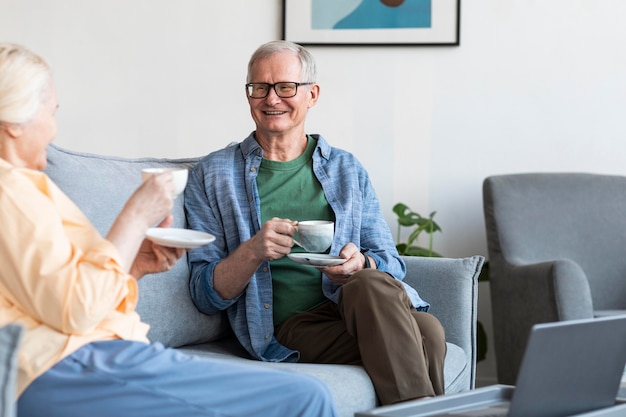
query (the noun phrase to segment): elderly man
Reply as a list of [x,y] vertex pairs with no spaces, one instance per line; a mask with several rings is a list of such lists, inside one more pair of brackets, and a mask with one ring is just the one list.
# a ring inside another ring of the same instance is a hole
[[[405,266],[398,254],[366,171],[352,154],[330,146],[320,135],[306,135],[305,128],[306,113],[318,102],[320,91],[313,57],[305,48],[289,42],[275,41],[260,46],[250,58],[245,89],[256,130],[242,142],[210,154],[201,161],[192,172],[185,194],[185,206],[190,227],[216,235],[214,244],[190,252],[189,259],[192,275],[190,283],[192,298],[199,309],[208,314],[226,309],[232,327],[239,341],[254,358],[266,361],[293,361],[362,365],[371,377],[381,404],[385,404],[443,394],[443,366],[446,349],[444,332],[440,323],[426,311],[428,306],[413,289],[403,284]],[[346,261],[338,265],[316,268],[295,263],[285,255],[302,249],[293,245],[298,221],[311,219],[335,221],[335,234],[329,253]]]

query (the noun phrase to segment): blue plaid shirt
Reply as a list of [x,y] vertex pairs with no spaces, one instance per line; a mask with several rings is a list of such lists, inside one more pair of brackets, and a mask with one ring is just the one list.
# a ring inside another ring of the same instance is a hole
[[[191,272],[190,287],[191,296],[197,308],[208,315],[226,310],[232,328],[239,341],[253,357],[266,361],[298,361],[298,353],[283,346],[275,340],[272,313],[272,279],[268,262],[263,262],[252,277],[245,291],[234,299],[222,299],[213,286],[213,272],[218,263],[260,230],[260,203],[256,182],[256,178],[264,151],[256,141],[253,133],[242,142],[230,145],[203,158],[191,172],[185,192],[185,208],[189,228],[212,234],[217,238],[212,244],[189,251],[188,258]],[[381,212],[379,202],[366,171],[351,153],[332,147],[319,135],[311,135],[318,141],[313,157],[313,170],[335,215],[335,234],[330,253],[337,254],[344,245],[350,242],[363,249],[368,249],[368,254],[374,258],[378,269],[389,273],[400,281],[405,277],[406,267],[396,250],[390,230]],[[324,276],[322,286],[325,297],[337,303],[341,288]],[[429,305],[421,299],[414,289],[405,284],[408,295],[416,308],[426,310]]]

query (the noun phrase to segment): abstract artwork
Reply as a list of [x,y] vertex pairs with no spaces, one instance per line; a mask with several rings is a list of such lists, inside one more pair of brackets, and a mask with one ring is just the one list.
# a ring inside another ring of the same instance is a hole
[[306,45],[459,45],[460,0],[283,0],[284,9],[283,30],[283,39]]

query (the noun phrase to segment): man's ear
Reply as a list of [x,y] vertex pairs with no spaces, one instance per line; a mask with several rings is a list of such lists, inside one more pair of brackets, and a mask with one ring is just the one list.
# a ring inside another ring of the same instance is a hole
[[10,123],[0,122],[0,129],[6,132],[10,138],[17,138],[21,136],[23,132],[23,128],[20,124]]
[[314,84],[310,86],[308,108],[312,108],[316,103],[318,100],[320,92],[320,87],[318,84]]

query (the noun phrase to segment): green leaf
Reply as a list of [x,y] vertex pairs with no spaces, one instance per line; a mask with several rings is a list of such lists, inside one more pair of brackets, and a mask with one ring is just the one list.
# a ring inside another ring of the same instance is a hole
[[396,247],[397,250],[400,255],[406,255],[406,250],[408,246],[406,243],[399,243],[401,244],[397,244]]
[[485,359],[488,351],[487,344],[487,340],[488,340],[486,332],[483,325],[480,321],[477,321],[477,363]]
[[408,246],[405,244],[400,244],[403,250],[403,253],[398,252],[403,255],[411,256],[430,257],[440,257],[442,256],[438,253],[426,248],[418,246]]
[[[422,216],[418,213],[414,212],[404,203],[398,203],[393,206],[392,210],[397,216],[398,227],[396,247],[399,254],[413,256],[441,256],[432,250],[433,242],[433,233],[442,231],[440,227],[433,219],[437,211],[431,212],[428,218]],[[423,231],[430,236],[429,243],[429,247],[425,248],[413,245]],[[400,242],[402,227],[408,227],[412,228],[406,242]]]
[[489,262],[485,261],[479,275],[478,281],[481,282],[485,282],[489,281],[490,276],[489,273]]
[[392,209],[393,212],[400,217],[404,216],[404,213],[408,210],[409,210],[408,206],[402,203],[397,203]]
[[421,247],[415,246],[411,246],[406,250],[406,254],[410,256],[415,256],[428,257],[430,253],[428,249]]

